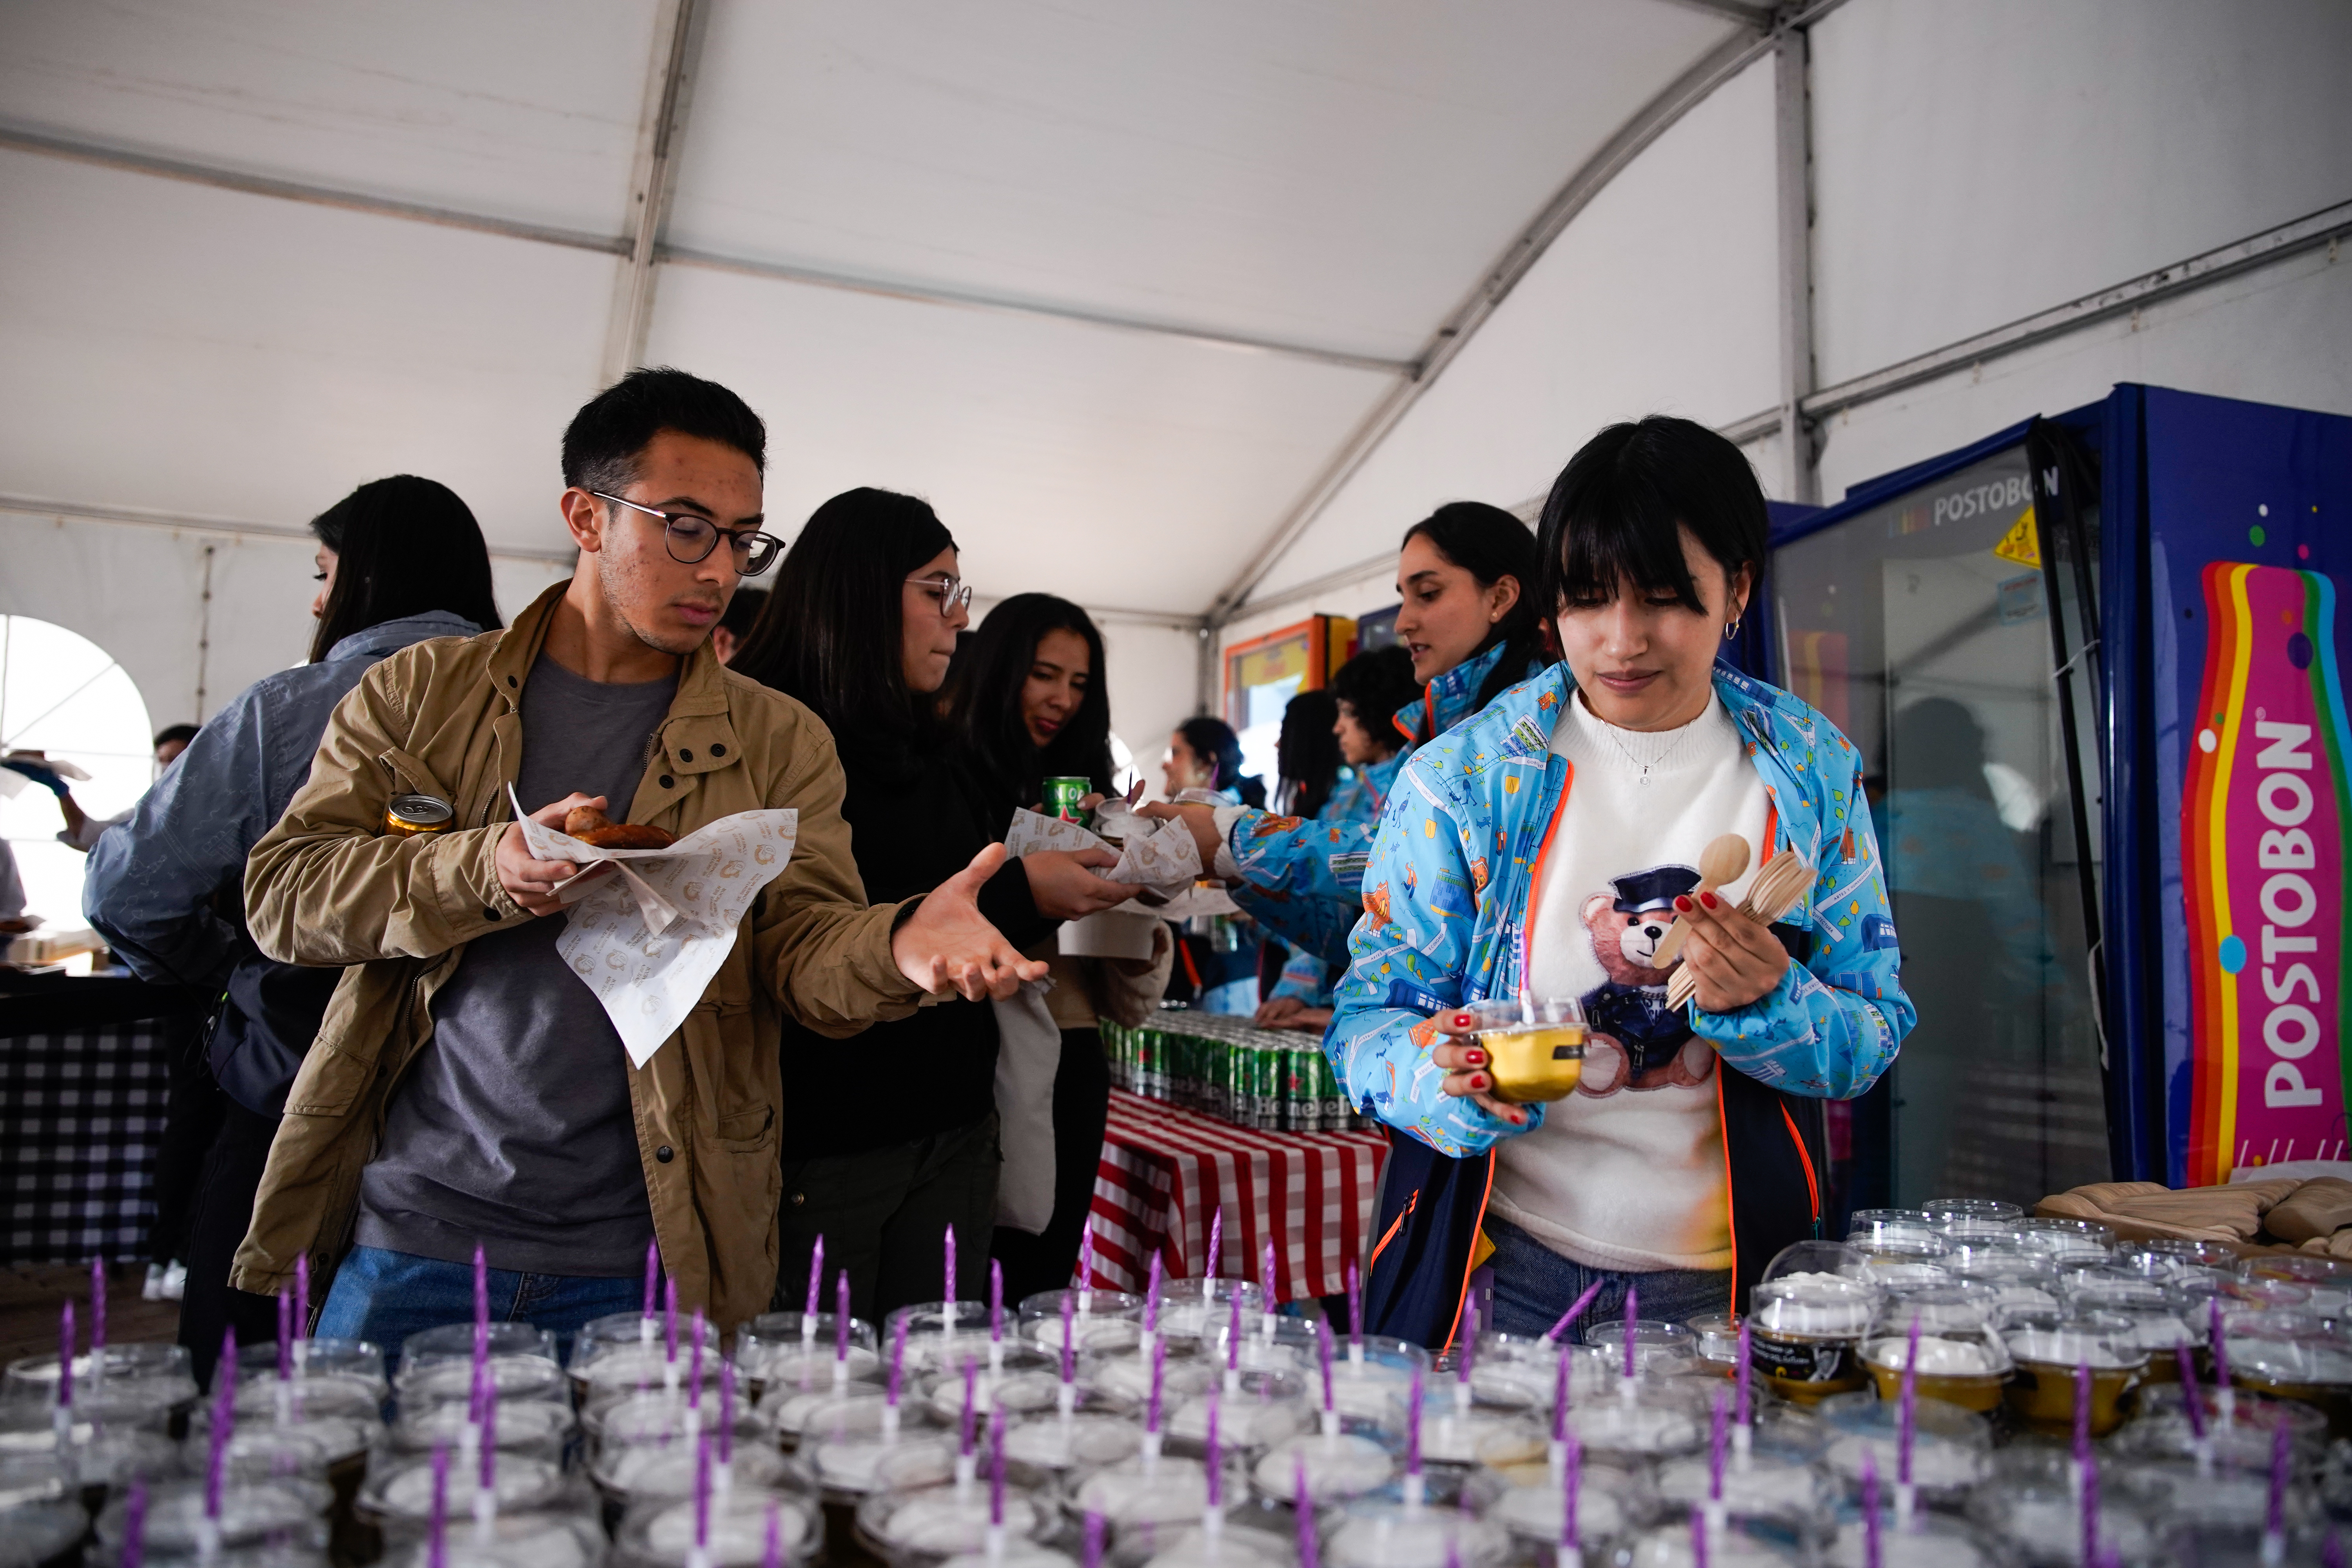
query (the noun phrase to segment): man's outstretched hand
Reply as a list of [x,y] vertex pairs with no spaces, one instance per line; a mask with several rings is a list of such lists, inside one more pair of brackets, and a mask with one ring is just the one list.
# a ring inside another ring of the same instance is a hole
[[978,891],[1003,865],[1007,852],[1002,843],[987,845],[965,868],[928,894],[892,936],[892,955],[903,975],[928,993],[951,987],[968,1000],[1011,997],[1024,981],[1045,978],[1047,964],[1024,959],[978,910]]

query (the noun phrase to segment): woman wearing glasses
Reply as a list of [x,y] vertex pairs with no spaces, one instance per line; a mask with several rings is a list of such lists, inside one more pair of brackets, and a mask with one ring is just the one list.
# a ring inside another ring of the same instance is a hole
[[[880,489],[859,488],[820,505],[783,558],[772,596],[730,668],[794,696],[831,726],[847,783],[843,805],[867,898],[880,902],[920,894],[953,875],[1004,831],[988,789],[972,779],[938,717],[937,698],[971,615],[953,538],[924,500]],[[786,1025],[782,1058],[788,1111],[783,1128],[782,1280],[796,1286],[821,1236],[827,1265],[849,1269],[856,1314],[870,1319],[903,1304],[940,1299],[940,1237],[951,1226],[959,1242],[959,1299],[983,1297],[1000,1161],[994,1104],[999,1032],[993,1007],[955,999],[838,1042]],[[1034,854],[1007,864],[982,891],[981,910],[1013,946],[1029,950],[1059,923],[1123,903],[1138,890],[1095,875],[1115,858],[1098,852]]]

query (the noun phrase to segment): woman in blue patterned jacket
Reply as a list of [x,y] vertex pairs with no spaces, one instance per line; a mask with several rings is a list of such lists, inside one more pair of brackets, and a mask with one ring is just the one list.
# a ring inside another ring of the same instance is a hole
[[[1423,698],[1422,689],[1414,682],[1410,653],[1394,645],[1356,655],[1334,673],[1326,692],[1335,717],[1329,730],[1348,771],[1325,801],[1311,809],[1300,807],[1311,826],[1332,823],[1376,824],[1405,758],[1405,742],[1392,722],[1396,713]],[[1334,975],[1339,968],[1292,943],[1284,942],[1287,956],[1279,980],[1255,1015],[1257,1026],[1321,1030],[1329,1024]]]
[[[1643,1316],[1675,1318],[1730,1308],[1780,1246],[1818,1233],[1822,1221],[1822,1102],[1861,1095],[1889,1065],[1915,1015],[1898,983],[1896,940],[1855,748],[1826,719],[1790,695],[1738,674],[1715,658],[1747,607],[1766,548],[1766,504],[1747,459],[1724,438],[1688,421],[1656,417],[1604,430],[1570,462],[1546,500],[1536,588],[1565,658],[1413,755],[1391,795],[1363,880],[1365,911],[1325,1044],[1353,1101],[1403,1134],[1385,1182],[1367,1296],[1371,1326],[1434,1345],[1451,1342],[1469,1272],[1492,1258],[1496,1329],[1541,1333],[1591,1283],[1604,1287],[1591,1310],[1612,1313],[1637,1285]],[[1549,1106],[1501,1101],[1465,1006],[1523,992],[1579,998],[1592,1024],[1580,1090]],[[1811,871],[1797,906],[1771,927],[1735,909],[1767,858],[1799,855]],[[1697,889],[1699,850],[1732,832],[1751,847],[1749,868],[1717,892]],[[1678,1010],[1663,999],[1674,970],[1650,962],[1677,921],[1696,999]]]
[[[1509,512],[1477,501],[1448,502],[1406,532],[1398,562],[1396,637],[1410,656],[1421,694],[1394,714],[1392,726],[1405,742],[1399,757],[1453,727],[1549,662],[1529,591],[1535,574],[1534,541],[1528,528]],[[1288,942],[1339,973],[1349,962],[1348,937],[1361,910],[1360,880],[1375,822],[1313,820],[1239,805],[1157,804],[1142,808],[1144,816],[1183,818],[1193,833],[1204,867],[1222,879],[1244,911]]]

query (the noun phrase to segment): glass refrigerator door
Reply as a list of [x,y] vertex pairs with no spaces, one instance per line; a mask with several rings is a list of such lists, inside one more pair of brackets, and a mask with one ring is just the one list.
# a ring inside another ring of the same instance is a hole
[[[1785,686],[1828,715],[1859,748],[1901,943],[1903,984],[1919,1016],[1885,1083],[1853,1109],[1854,1203],[1916,1204],[1943,1194],[1996,1195],[2023,1204],[2109,1173],[2097,1026],[2088,980],[2083,879],[2096,876],[2078,844],[2053,668],[2053,593],[2070,646],[2080,647],[2070,572],[2043,564],[2025,447],[2020,444],[1780,548],[1770,564]],[[2084,744],[2084,788],[2097,790],[2096,759]]]

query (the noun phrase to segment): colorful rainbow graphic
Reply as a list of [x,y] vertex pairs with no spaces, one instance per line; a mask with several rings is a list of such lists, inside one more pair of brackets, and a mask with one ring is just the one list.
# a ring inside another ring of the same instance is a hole
[[2215,561],[2202,573],[2210,634],[2183,801],[2183,859],[2191,986],[2191,1115],[2185,1179],[2192,1185],[2223,1182],[2236,1166],[2336,1154],[2343,1149],[2347,1097],[2341,1052],[2347,1007],[2346,829],[2352,821],[2352,783],[2345,766],[2348,726],[2334,639],[2335,585],[2322,574]]

